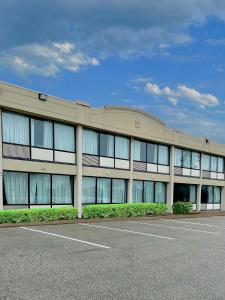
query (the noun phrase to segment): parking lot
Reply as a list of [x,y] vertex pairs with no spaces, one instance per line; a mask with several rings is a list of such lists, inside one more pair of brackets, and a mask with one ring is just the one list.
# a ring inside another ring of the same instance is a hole
[[206,218],[143,220],[112,221],[61,225],[52,225],[6,228],[0,228],[0,274],[1,278],[0,291],[0,299],[120,299],[225,299],[225,217],[210,217]]

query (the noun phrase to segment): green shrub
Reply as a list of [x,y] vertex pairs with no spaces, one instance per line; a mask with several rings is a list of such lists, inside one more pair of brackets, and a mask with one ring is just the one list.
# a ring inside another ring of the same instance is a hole
[[42,208],[26,209],[8,210],[4,210],[0,211],[0,224],[7,223],[15,223],[36,222],[48,221],[65,220],[69,220],[77,218],[77,209],[72,207],[63,207],[59,208]]
[[176,214],[190,214],[192,212],[193,208],[193,204],[190,202],[184,202],[178,201],[173,204],[173,213]]
[[166,204],[154,203],[130,203],[126,204],[108,204],[92,205],[88,205],[83,208],[83,216],[85,219],[94,218],[100,218],[121,217],[141,216],[156,215],[161,215],[165,214],[167,210],[167,206]]

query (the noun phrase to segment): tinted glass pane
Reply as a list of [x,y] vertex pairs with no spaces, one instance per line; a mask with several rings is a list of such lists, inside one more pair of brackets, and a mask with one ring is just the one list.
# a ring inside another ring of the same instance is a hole
[[100,137],[100,154],[101,156],[114,157],[114,136],[112,135],[106,134],[102,134],[101,132]]
[[188,150],[183,150],[183,167],[186,168],[190,168],[191,166],[191,152]]
[[97,155],[98,153],[98,133],[94,131],[86,129],[83,129],[83,153]]
[[51,189],[50,182],[50,175],[46,174],[30,174],[30,203],[33,204],[50,204],[50,194],[51,196],[50,189]]
[[44,148],[52,148],[53,146],[53,134],[52,123],[48,121],[37,120],[35,119],[31,119],[31,138],[32,146]]
[[58,175],[53,175],[52,178],[52,203],[55,204],[72,204],[73,200],[72,199],[72,187],[71,178],[70,176]]
[[128,138],[119,136],[116,136],[115,139],[115,157],[118,158],[125,159],[129,159],[129,152],[130,140]]
[[158,163],[162,165],[168,165],[169,163],[169,155],[168,148],[169,150],[168,146],[159,145],[158,148],[159,146],[158,159]]
[[219,172],[223,173],[224,171],[224,159],[220,157],[218,157],[218,172]]
[[202,169],[206,171],[210,171],[210,157],[211,156],[204,154],[202,156]]
[[158,203],[165,203],[166,199],[166,184],[161,182],[156,182],[155,185],[155,202]]
[[144,183],[144,202],[153,203],[154,201],[154,182],[146,181]]
[[134,203],[140,202],[144,201],[142,200],[143,190],[143,181],[135,181],[137,180],[133,181],[133,199],[132,199]]
[[191,168],[196,169],[200,169],[200,153],[194,152],[192,152],[192,163]]
[[211,156],[211,171],[213,172],[217,172],[217,157]]
[[82,184],[82,203],[95,203],[96,199],[96,178],[92,177],[83,177]]
[[55,149],[58,150],[63,150],[68,151],[75,152],[75,134],[74,127],[72,126],[64,125],[66,124],[55,123],[54,126]]
[[214,188],[214,204],[220,204],[221,202],[221,188],[216,186]]
[[112,203],[125,203],[126,201],[126,184],[125,180],[121,179],[113,179],[112,182]]
[[174,161],[175,166],[180,167],[182,167],[182,150],[180,149],[175,149],[175,163]]
[[147,162],[146,161],[146,143],[144,142],[138,141],[134,141],[134,160],[139,161]]
[[149,144],[151,143],[147,144],[147,161],[150,163],[155,163],[155,164],[157,163],[157,159],[158,145],[154,144]]
[[97,178],[97,203],[111,203],[111,179],[105,178]]

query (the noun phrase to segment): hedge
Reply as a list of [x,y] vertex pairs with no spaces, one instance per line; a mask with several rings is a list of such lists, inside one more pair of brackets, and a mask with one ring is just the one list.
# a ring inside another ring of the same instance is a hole
[[100,218],[121,217],[142,216],[157,215],[161,215],[165,214],[167,210],[167,206],[166,204],[156,203],[129,203],[125,204],[108,204],[92,205],[88,205],[83,208],[83,216],[85,219],[94,218]]
[[0,224],[9,223],[15,223],[36,222],[50,221],[63,220],[69,220],[77,218],[77,209],[72,207],[63,207],[59,208],[42,208],[26,209],[8,210],[4,210],[0,211]]
[[173,213],[176,214],[190,214],[193,210],[193,204],[190,202],[184,202],[178,201],[173,204]]

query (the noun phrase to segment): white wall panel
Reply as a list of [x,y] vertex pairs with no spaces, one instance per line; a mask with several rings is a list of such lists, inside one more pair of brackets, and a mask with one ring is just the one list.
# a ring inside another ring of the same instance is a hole
[[207,210],[213,210],[213,206],[215,205],[211,204],[207,204]]
[[60,151],[55,151],[55,161],[64,163],[68,163],[75,164],[75,153],[64,152]]
[[128,170],[130,166],[129,164],[129,160],[127,160],[115,159],[115,168],[123,169],[127,169]]
[[190,176],[191,174],[191,170],[186,168],[183,168],[182,173],[183,176]]
[[218,179],[220,179],[224,180],[224,173],[218,173],[217,176]]
[[30,205],[31,210],[33,208],[51,208],[51,205]]
[[157,164],[153,164],[147,163],[147,172],[157,172]]
[[31,152],[31,158],[34,159],[46,161],[53,161],[53,150],[43,149],[36,148],[32,147]]
[[221,205],[219,204],[214,204],[214,209],[219,210],[221,209]]
[[160,173],[169,174],[169,166],[158,165],[158,172]]
[[201,210],[206,210],[207,208],[207,204],[201,204]]
[[114,158],[102,157],[100,157],[100,166],[114,168]]
[[200,170],[196,170],[192,169],[191,172],[191,176],[196,177],[200,177]]
[[217,173],[215,172],[211,172],[210,174],[210,178],[213,179],[217,179]]
[[193,204],[193,210],[195,211],[197,209],[197,205],[195,204]]

